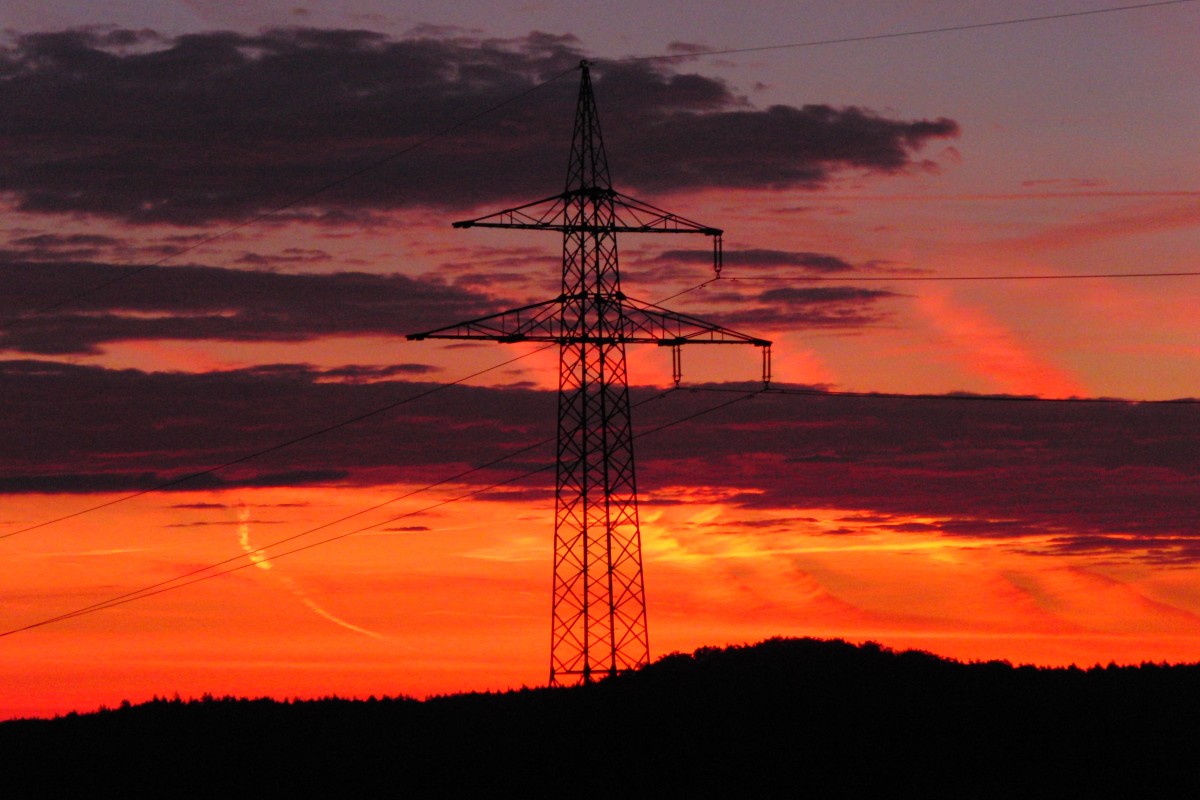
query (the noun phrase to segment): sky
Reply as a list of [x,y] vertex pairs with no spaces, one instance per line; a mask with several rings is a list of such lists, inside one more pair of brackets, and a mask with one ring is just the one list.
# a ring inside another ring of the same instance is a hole
[[[1049,664],[1200,660],[1200,403],[1200,368],[1200,327],[1191,304],[1200,274],[1088,279],[1096,274],[1199,273],[1200,4],[1192,2],[917,35],[894,34],[1110,8],[1104,1],[882,2],[635,3],[136,2],[47,3],[0,1],[0,220],[0,384],[5,403],[0,440],[0,717],[48,715],[164,696],[411,696],[540,685],[548,678],[553,478],[557,352],[528,346],[405,340],[405,335],[555,296],[561,280],[561,246],[554,233],[452,229],[449,224],[562,191],[581,59],[589,59],[614,188],[724,232],[725,267],[715,282],[708,239],[650,234],[618,239],[624,292],[773,341],[773,394],[761,394],[759,353],[750,347],[684,348],[682,386],[674,391],[665,348],[629,348],[651,655],[786,635],[869,640],[961,658]],[[149,587],[171,590],[106,609],[20,630]],[[241,569],[175,589],[215,564]]]

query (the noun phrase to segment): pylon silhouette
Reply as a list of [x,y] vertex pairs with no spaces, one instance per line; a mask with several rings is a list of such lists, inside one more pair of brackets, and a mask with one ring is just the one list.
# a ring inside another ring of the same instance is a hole
[[562,292],[557,298],[427,332],[408,335],[408,339],[477,339],[504,342],[548,342],[560,345],[556,501],[550,685],[584,683],[642,666],[650,661],[625,348],[626,344],[648,343],[673,347],[673,376],[677,386],[681,378],[680,347],[686,343],[750,344],[763,349],[763,383],[770,380],[770,342],[630,298],[620,290],[616,233],[702,234],[713,238],[714,266],[720,278],[722,230],[700,224],[613,191],[593,94],[588,62],[583,61],[566,190],[559,194],[475,219],[453,223],[455,228],[479,227],[553,230],[563,234]]

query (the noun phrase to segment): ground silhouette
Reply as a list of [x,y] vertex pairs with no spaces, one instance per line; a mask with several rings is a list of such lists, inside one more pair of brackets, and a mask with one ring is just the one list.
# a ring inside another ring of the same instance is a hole
[[225,795],[366,796],[693,796],[932,797],[1173,795],[1200,788],[1194,764],[1200,708],[1200,664],[1048,669],[994,662],[965,664],[924,653],[834,641],[774,638],[752,646],[713,648],[666,656],[643,670],[586,687],[409,699],[280,701],[206,697],[196,701],[166,700],[50,719],[0,722],[0,797]]

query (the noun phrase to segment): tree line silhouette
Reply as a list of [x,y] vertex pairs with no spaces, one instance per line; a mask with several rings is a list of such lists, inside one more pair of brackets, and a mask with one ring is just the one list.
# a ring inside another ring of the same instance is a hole
[[6,797],[88,795],[164,796],[295,792],[301,796],[437,796],[490,793],[520,796],[698,795],[864,797],[897,794],[932,797],[1167,795],[1200,787],[1193,763],[1200,706],[1200,665],[1097,666],[1089,669],[1013,666],[1005,662],[963,663],[916,651],[897,652],[872,643],[777,638],[756,644],[672,654],[639,671],[584,687],[451,695],[421,701],[406,697],[294,701],[204,697],[198,700],[165,699],[49,719],[0,722],[0,794]]

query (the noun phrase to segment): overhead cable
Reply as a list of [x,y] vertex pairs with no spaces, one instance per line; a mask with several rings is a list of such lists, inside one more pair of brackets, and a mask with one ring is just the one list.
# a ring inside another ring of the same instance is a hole
[[821,282],[905,282],[1002,281],[1068,280],[1156,278],[1189,277],[1200,277],[1200,271],[1095,273],[1069,274],[1003,274],[954,276],[950,275],[900,275],[842,276],[820,275],[768,276],[735,276],[723,275],[721,279],[735,282],[750,281],[795,283],[812,281]]
[[238,457],[214,466],[186,474],[96,505],[0,535],[1,539],[45,527],[134,499],[148,494],[155,493],[260,457],[349,426],[420,399],[427,397],[533,355],[554,345],[546,345],[462,377],[452,382],[444,383],[319,429]]
[[988,21],[984,22],[865,35],[823,39],[771,45],[705,50],[694,50],[666,55],[653,55],[606,59],[596,59],[596,63],[613,62],[631,62],[687,59],[703,56],[749,53],[893,39],[989,28],[1130,11],[1191,3],[1195,0],[1161,0],[1157,2],[1133,4],[1078,11]]
[[[266,550],[358,515],[364,511],[286,538],[265,546],[155,584],[49,618],[1,632],[0,638],[122,605],[239,571],[255,565],[254,556],[265,554]],[[269,557],[274,560],[301,552],[443,507],[452,503],[471,498],[549,470],[557,466],[553,461],[533,469],[480,488],[474,489],[415,510],[378,522],[277,553],[271,553]],[[735,398],[635,434],[634,439],[648,436],[752,398],[761,392],[745,392]],[[552,440],[548,439],[504,455],[492,461],[413,491],[402,497],[408,497],[446,483],[464,475],[487,468],[515,455],[547,444]],[[249,560],[217,572],[211,570],[242,559]],[[660,395],[642,401],[639,405],[662,398],[676,390],[670,389]],[[182,583],[178,581],[191,577]]]

